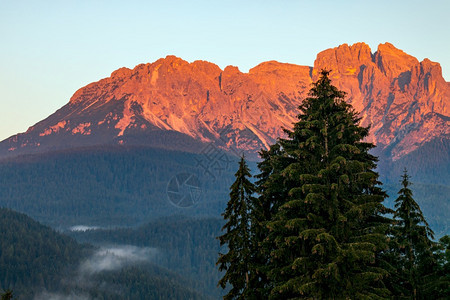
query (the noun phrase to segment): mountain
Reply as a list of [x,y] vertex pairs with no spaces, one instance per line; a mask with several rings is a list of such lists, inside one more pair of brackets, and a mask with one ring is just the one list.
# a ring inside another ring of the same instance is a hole
[[433,140],[448,140],[450,135],[450,119],[449,114],[450,84],[443,79],[440,65],[427,59],[420,62],[415,58],[387,43],[379,45],[375,54],[365,43],[358,43],[351,46],[344,44],[336,48],[326,50],[318,54],[313,67],[295,65],[273,61],[265,62],[253,68],[247,73],[241,73],[237,67],[229,66],[222,70],[215,64],[203,61],[187,62],[174,56],[168,56],[153,63],[137,65],[134,69],[122,68],[113,72],[110,77],[90,84],[78,90],[66,105],[44,120],[29,128],[26,132],[11,137],[0,143],[0,157],[14,156],[19,154],[43,152],[59,149],[103,145],[147,146],[200,153],[210,142],[220,148],[237,153],[243,151],[255,159],[257,151],[267,147],[283,134],[282,128],[291,128],[298,112],[297,107],[307,95],[312,83],[316,80],[321,69],[331,70],[332,83],[347,93],[347,99],[361,115],[363,126],[371,125],[369,140],[378,146],[377,151],[394,162]]

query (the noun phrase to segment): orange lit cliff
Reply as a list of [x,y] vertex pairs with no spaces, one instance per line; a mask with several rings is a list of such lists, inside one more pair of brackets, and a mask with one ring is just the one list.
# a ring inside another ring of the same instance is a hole
[[282,128],[291,128],[298,112],[297,107],[306,96],[321,69],[333,70],[330,75],[333,84],[347,93],[347,100],[360,113],[363,126],[371,125],[370,140],[383,149],[388,149],[391,157],[396,159],[412,151],[424,143],[435,138],[448,138],[450,133],[449,119],[450,85],[443,79],[440,65],[427,59],[421,62],[388,43],[379,45],[375,54],[364,42],[349,46],[345,44],[319,53],[313,67],[302,66],[272,61],[262,63],[246,73],[240,72],[238,68],[229,66],[222,70],[215,64],[203,61],[187,62],[171,55],[151,63],[138,65],[134,69],[122,68],[112,73],[110,77],[88,85],[78,90],[66,105],[46,119],[29,128],[26,133],[16,135],[0,143],[0,156],[46,151],[71,147],[114,144],[156,146],[197,152],[202,143],[221,141],[220,147],[239,149],[253,154],[262,148],[267,148],[275,139],[283,134]]

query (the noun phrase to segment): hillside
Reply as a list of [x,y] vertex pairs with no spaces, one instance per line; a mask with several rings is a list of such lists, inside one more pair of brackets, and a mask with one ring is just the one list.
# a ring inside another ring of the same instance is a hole
[[57,288],[60,283],[59,277],[62,273],[75,267],[83,254],[86,247],[78,244],[71,238],[62,235],[49,228],[42,225],[23,214],[18,213],[8,209],[0,208],[0,290],[9,288],[14,290],[16,295],[26,298],[38,290],[53,289]]
[[[71,238],[42,225],[25,215],[0,207],[0,290],[12,289],[17,299],[150,299],[211,299],[194,290],[193,283],[189,277],[183,276],[159,266],[160,264],[155,258],[159,250],[153,247],[141,247],[119,244],[110,244],[106,246],[93,247],[85,244],[81,245]],[[156,234],[161,240],[164,236]],[[170,245],[174,251],[176,245]]]
[[[118,226],[134,226],[164,216],[178,214],[193,216],[219,216],[226,205],[229,185],[232,181],[236,163],[235,159],[222,153],[212,163],[204,155],[139,147],[98,147],[74,150],[68,150],[39,155],[31,155],[0,161],[0,206],[8,207],[23,212],[44,223],[60,229],[66,229],[72,226],[81,225],[101,227]],[[181,182],[186,174],[196,180],[191,184]],[[185,196],[186,202],[177,203]]]
[[78,240],[95,244],[124,244],[142,247],[155,247],[161,250],[155,255],[159,266],[166,268],[181,276],[192,279],[191,287],[218,300],[223,293],[221,288],[217,287],[217,283],[221,275],[215,264],[220,247],[219,242],[216,237],[220,235],[223,224],[223,219],[215,218],[190,218],[183,216],[175,216],[158,219],[136,228],[103,229],[74,232],[69,233]]

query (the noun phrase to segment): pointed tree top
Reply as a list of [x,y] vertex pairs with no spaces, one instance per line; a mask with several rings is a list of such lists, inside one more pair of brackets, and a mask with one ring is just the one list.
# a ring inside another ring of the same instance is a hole
[[412,184],[410,181],[411,176],[408,175],[406,167],[405,169],[404,167],[403,174],[401,177],[402,178],[401,181],[402,184],[405,188]]
[[328,76],[331,71],[332,70],[322,69],[320,72],[321,76],[324,77],[328,77]]

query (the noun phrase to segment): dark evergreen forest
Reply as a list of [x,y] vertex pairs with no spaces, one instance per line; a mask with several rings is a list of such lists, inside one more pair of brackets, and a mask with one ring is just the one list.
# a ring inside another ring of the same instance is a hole
[[[16,299],[26,299],[76,296],[97,299],[209,299],[221,291],[215,291],[211,294],[207,287],[217,278],[209,263],[218,250],[214,239],[207,239],[218,231],[219,220],[185,221],[171,225],[163,221],[148,225],[139,230],[131,231],[122,230],[101,233],[102,239],[95,240],[111,243],[126,243],[145,246],[150,244],[160,250],[156,256],[147,261],[141,261],[137,264],[128,263],[117,269],[108,269],[101,272],[87,273],[82,268],[88,262],[95,262],[103,258],[93,255],[100,248],[86,244],[80,244],[73,239],[35,221],[23,214],[1,208],[0,213],[0,290],[12,290]],[[86,234],[81,240],[88,240],[94,235]],[[200,281],[213,274],[207,283]],[[105,258],[112,259],[113,255]],[[179,235],[172,235],[178,231]],[[198,266],[197,270],[193,265]]]
[[[219,216],[226,204],[229,186],[233,175],[233,168],[237,159],[220,152],[220,160],[216,158],[215,165],[207,165],[209,159],[206,155],[146,148],[120,148],[93,148],[78,150],[70,150],[40,155],[24,156],[0,162],[0,207],[7,207],[27,214],[39,221],[56,228],[62,229],[79,224],[95,226],[135,226],[164,216],[182,214],[192,216]],[[197,177],[200,190],[198,201],[193,206],[181,207],[175,206],[169,201],[167,191],[169,181],[179,174],[192,174]]]

